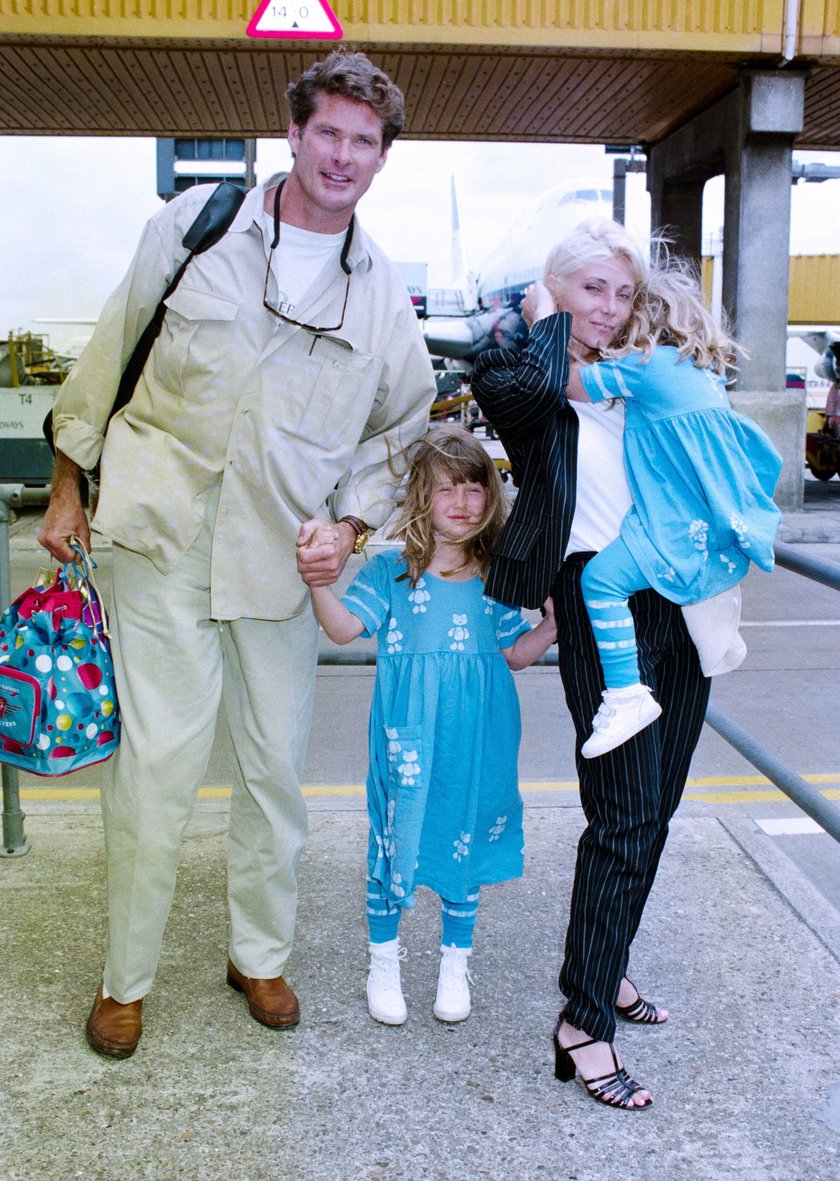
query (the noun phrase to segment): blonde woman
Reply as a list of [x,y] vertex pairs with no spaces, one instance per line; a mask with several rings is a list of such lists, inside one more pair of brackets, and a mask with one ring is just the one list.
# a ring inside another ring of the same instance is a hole
[[662,716],[615,750],[588,761],[580,753],[602,700],[605,681],[581,590],[581,575],[591,557],[619,536],[622,520],[633,503],[624,468],[624,403],[575,401],[567,393],[570,356],[583,363],[598,362],[606,351],[634,347],[647,323],[646,303],[650,269],[646,251],[616,222],[593,222],[583,224],[549,254],[544,284],[552,299],[546,308],[539,290],[529,292],[521,308],[530,333],[522,349],[490,350],[478,357],[471,389],[510,455],[518,495],[496,548],[486,590],[503,601],[536,608],[551,593],[558,627],[559,666],[566,699],[576,730],[580,797],[587,824],[579,842],[560,985],[566,999],[554,1031],[555,1075],[564,1082],[579,1073],[593,1098],[611,1106],[639,1112],[652,1104],[651,1093],[626,1071],[614,1043],[617,1016],[645,1025],[662,1025],[668,1011],[642,997],[627,975],[630,953],[705,717],[709,686],[678,606],[647,588],[631,597],[641,673],[663,707]]
[[[752,563],[768,572],[774,568],[773,542],[782,516],[772,498],[783,460],[756,423],[730,410],[725,381],[735,362],[734,346],[705,309],[697,280],[688,268],[674,263],[653,269],[640,313],[643,328],[635,348],[626,348],[595,364],[573,363],[568,394],[594,402],[621,398],[625,405],[624,455],[633,504],[622,521],[620,536],[594,556],[583,571],[582,588],[603,669],[606,688],[589,738],[580,751],[585,758],[599,757],[620,745],[659,716],[662,708],[641,680],[629,595],[649,587],[681,607],[698,608],[688,613],[689,629],[700,650],[701,663],[708,676],[730,670],[743,660],[747,649],[736,633],[741,601],[736,589]],[[547,287],[534,293],[546,315],[557,310]]]

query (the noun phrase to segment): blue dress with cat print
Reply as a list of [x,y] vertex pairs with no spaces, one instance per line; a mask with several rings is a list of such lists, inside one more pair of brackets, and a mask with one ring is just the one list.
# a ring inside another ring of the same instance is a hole
[[377,635],[377,671],[369,725],[370,764],[367,781],[367,800],[370,823],[368,870],[394,903],[409,909],[417,884],[427,886],[449,901],[465,901],[476,886],[521,876],[523,867],[522,801],[518,788],[517,761],[520,736],[519,702],[512,675],[501,652],[531,627],[518,608],[506,607],[485,596],[481,578],[460,583],[425,574],[412,589],[401,550],[387,550],[368,561],[342,597],[343,604],[364,623],[364,636]]

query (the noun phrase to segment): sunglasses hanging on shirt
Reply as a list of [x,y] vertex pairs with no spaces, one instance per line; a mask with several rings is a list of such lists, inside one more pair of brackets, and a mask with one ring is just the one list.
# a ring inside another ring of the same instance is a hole
[[282,189],[285,183],[285,178],[277,187],[273,204],[274,233],[269,252],[264,289],[263,306],[275,316],[287,323],[301,328],[314,334],[321,334],[339,331],[343,326],[349,293],[350,278],[352,272],[348,260],[348,256],[353,236],[356,215],[352,215],[346,232],[339,259],[342,270],[346,276],[346,283],[340,321],[336,326],[316,326],[299,321],[283,313],[271,305],[268,299],[268,288],[273,254],[279,243],[280,237],[280,201]]

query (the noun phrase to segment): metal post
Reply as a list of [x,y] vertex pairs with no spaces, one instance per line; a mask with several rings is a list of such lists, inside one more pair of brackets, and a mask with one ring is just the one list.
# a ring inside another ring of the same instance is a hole
[[704,721],[792,800],[798,807],[819,824],[827,833],[840,843],[840,809],[784,763],[773,755],[737,723],[710,704]]
[[[24,815],[20,807],[18,769],[3,762],[2,767],[3,806],[2,835],[3,839],[0,857],[24,856],[32,846],[26,841],[23,827]],[[11,571],[9,533],[12,505],[20,506],[24,500],[24,489],[22,485],[0,485],[0,597],[1,611],[11,602]]]
[[614,161],[613,184],[613,220],[623,225],[625,221],[626,211],[626,185],[627,159],[617,157]]
[[802,553],[797,546],[776,541],[774,547],[776,564],[834,589],[840,591],[840,563],[811,554]]

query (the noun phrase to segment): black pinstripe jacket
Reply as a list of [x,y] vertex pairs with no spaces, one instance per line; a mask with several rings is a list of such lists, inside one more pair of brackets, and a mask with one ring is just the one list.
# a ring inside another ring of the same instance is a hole
[[536,322],[531,329],[527,343],[522,349],[490,349],[478,355],[472,379],[473,397],[496,430],[509,457],[518,495],[496,550],[487,585],[487,593],[502,602],[533,608],[541,607],[549,595],[569,539],[576,498],[577,415],[567,403],[565,389],[568,378],[568,342],[572,318],[566,313],[557,313]]

